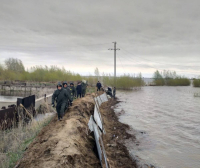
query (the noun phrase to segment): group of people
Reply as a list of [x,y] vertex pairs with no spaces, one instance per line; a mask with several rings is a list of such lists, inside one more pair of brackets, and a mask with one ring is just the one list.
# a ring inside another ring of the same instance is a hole
[[[72,105],[74,97],[75,98],[84,97],[86,93],[87,83],[84,79],[82,82],[78,82],[76,89],[73,83],[70,83],[70,87],[66,81],[62,83],[60,82],[58,82],[57,86],[57,90],[53,93],[52,100],[52,107],[55,107],[55,100],[56,102],[56,109],[58,116],[58,120],[60,120],[61,121],[65,112],[68,107]],[[109,95],[114,98],[115,98],[116,90],[115,86],[112,93],[112,89],[109,87],[108,86],[108,90],[105,92]],[[98,81],[96,85],[97,89],[97,91],[100,91],[102,87],[101,83]]]
[[80,98],[85,96],[86,92],[87,84],[85,80],[81,81],[83,82],[78,82],[76,89],[73,83],[72,84],[71,82],[69,87],[66,81],[61,84],[61,82],[58,82],[57,86],[57,90],[53,93],[52,100],[52,107],[55,107],[55,100],[56,102],[56,109],[58,116],[58,120],[62,120],[64,113],[68,107],[72,105],[73,99],[77,97],[77,98],[80,97]]
[[[109,86],[106,92],[106,93],[115,99],[116,91],[116,87],[113,87],[113,93],[112,90]],[[96,85],[97,89],[97,92],[101,90],[102,86],[100,82],[98,81]]]

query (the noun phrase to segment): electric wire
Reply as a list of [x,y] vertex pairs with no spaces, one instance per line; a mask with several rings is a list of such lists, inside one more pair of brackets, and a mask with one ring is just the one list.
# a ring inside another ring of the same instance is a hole
[[144,58],[138,56],[126,50],[120,46],[120,48],[127,52],[128,53],[132,55],[134,55],[134,57],[136,57],[140,59],[146,60],[147,61],[151,61],[149,62],[159,64],[168,65],[175,66],[188,67],[200,67],[200,66],[188,65],[172,64],[167,63],[163,63],[154,61]]
[[124,72],[125,74],[125,69],[120,58],[120,56],[118,56],[120,62]]
[[[123,55],[124,56],[126,56],[126,58],[124,57],[126,59],[130,59],[128,60],[136,62],[139,64],[144,64],[146,63],[139,63],[142,61],[139,62],[135,60],[132,59],[134,58],[127,56],[127,54]],[[200,72],[198,71],[194,71],[190,72],[183,70],[176,70],[177,72],[181,72],[185,73],[186,72],[192,74],[194,74],[195,72],[195,74]],[[163,69],[153,66],[147,64],[145,64],[149,67],[153,69],[162,71],[166,69]],[[123,49],[119,51],[123,51],[125,54],[124,50],[125,51],[124,49]]]

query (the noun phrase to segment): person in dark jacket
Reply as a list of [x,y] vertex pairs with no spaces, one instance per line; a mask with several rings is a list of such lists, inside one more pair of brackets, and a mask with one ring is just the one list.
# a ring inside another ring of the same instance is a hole
[[112,97],[112,90],[109,86],[108,89],[106,93]]
[[76,90],[73,83],[70,83],[70,86],[71,94],[72,100],[76,95]]
[[81,99],[82,93],[82,87],[81,82],[78,82],[78,84],[76,88],[77,95],[77,99],[79,96]]
[[66,105],[69,99],[70,101],[71,99],[71,97],[67,91],[68,90],[66,90],[62,88],[62,84],[59,82],[57,86],[57,90],[54,93],[52,97],[52,106],[55,107],[55,104],[54,103],[56,98],[57,105],[56,103],[56,109],[58,116],[58,120],[60,120],[61,122],[66,106]]
[[68,85],[66,81],[64,81],[63,84],[63,89],[68,90],[66,91],[70,92]]
[[96,85],[97,89],[97,91],[101,91],[100,90],[102,86],[100,82],[98,81]]
[[[71,91],[69,86],[68,85],[66,81],[64,81],[63,84],[63,89],[65,89],[69,94],[70,95],[71,95]],[[66,108],[67,110],[68,106],[71,106],[72,105],[72,101],[68,100],[66,104]]]
[[82,88],[82,97],[84,97],[86,93],[87,84],[86,80],[82,80],[82,84],[81,82]]

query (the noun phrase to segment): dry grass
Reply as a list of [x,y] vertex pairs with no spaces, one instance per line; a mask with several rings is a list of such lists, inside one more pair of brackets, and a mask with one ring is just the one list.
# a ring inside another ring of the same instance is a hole
[[96,87],[88,86],[86,92],[87,93],[91,93],[89,94],[96,92]]
[[28,124],[24,125],[23,121],[19,123],[18,126],[12,129],[4,131],[0,131],[0,167],[3,168],[9,168],[14,167],[14,166],[19,159],[21,159],[26,149],[43,127],[49,123],[53,117],[53,115],[52,115],[40,121],[36,121],[34,120]]

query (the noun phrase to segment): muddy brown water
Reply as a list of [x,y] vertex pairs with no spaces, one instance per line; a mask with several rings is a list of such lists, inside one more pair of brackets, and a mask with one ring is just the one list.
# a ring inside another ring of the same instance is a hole
[[133,143],[128,143],[126,144],[131,154],[140,158],[140,164],[149,163],[161,168],[200,168],[200,97],[194,97],[194,93],[200,93],[200,88],[193,88],[192,86],[186,87],[164,87],[144,87],[139,91],[124,92],[120,91],[117,92],[117,96],[121,102],[115,108],[115,112],[121,112],[120,121],[131,126],[133,130],[131,132],[135,134],[138,141],[140,142],[139,145],[133,145]]

